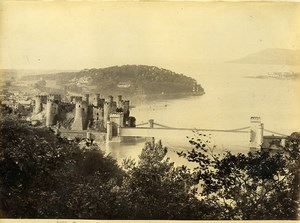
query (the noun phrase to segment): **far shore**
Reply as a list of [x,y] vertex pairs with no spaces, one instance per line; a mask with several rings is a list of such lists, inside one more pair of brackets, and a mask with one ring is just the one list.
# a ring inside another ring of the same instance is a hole
[[183,92],[179,93],[163,94],[156,94],[138,95],[134,95],[130,97],[130,101],[134,104],[138,104],[143,103],[147,101],[164,100],[172,100],[189,97],[194,97],[201,96],[205,94],[205,91],[200,91],[202,92],[193,93],[195,92]]

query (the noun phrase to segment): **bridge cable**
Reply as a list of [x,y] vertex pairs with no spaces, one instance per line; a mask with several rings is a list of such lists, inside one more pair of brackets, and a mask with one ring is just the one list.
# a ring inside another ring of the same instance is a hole
[[250,128],[250,126],[245,127],[241,128],[240,128],[228,130],[229,131],[236,131],[245,130]]
[[153,123],[156,125],[161,127],[170,129],[175,130],[189,130],[202,131],[206,131],[223,132],[242,132],[242,133],[246,131],[241,131],[249,128],[250,128],[249,126],[241,128],[234,129],[230,130],[225,130],[209,129],[205,129],[189,128],[181,128],[171,127],[156,123]]
[[[204,129],[192,128],[172,127],[164,125],[157,123],[152,123],[155,125],[164,128],[172,130],[186,130],[199,131],[203,131],[220,132],[233,132],[242,133],[246,133],[249,131],[242,131],[251,128],[248,126],[240,128],[232,129],[228,130],[212,129]],[[142,123],[135,126],[137,127],[143,125],[145,125],[149,123],[147,122],[148,123]],[[277,132],[276,134],[278,134]],[[281,135],[283,135],[282,133]]]
[[154,123],[155,125],[166,128],[176,129],[176,128],[168,126],[162,125],[163,124]]
[[[228,132],[235,132],[235,131],[237,132],[243,130],[249,129],[250,127],[251,126],[247,126],[245,127],[239,128],[227,130],[217,130],[211,129],[211,131],[215,131]],[[180,128],[172,127],[156,123],[154,123],[155,125],[165,128],[176,129],[180,130],[181,129],[189,129],[187,128]],[[194,130],[202,131],[201,130],[201,129],[194,128]],[[191,129],[192,131],[192,128]]]
[[263,130],[266,131],[266,132],[278,135],[287,137],[288,135],[276,132],[266,129]]
[[213,129],[195,129],[193,130],[200,131],[215,132],[231,132],[242,133],[246,133],[249,131],[235,130],[227,130]]
[[145,125],[149,123],[147,122],[143,123],[142,123],[135,125],[138,126]]

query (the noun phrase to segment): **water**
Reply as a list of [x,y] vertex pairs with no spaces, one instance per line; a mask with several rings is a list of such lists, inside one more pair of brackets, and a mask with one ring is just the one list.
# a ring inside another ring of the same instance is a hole
[[[232,129],[249,126],[251,116],[260,116],[264,124],[266,129],[285,134],[289,134],[300,129],[299,123],[300,112],[299,108],[300,86],[300,81],[268,79],[244,78],[250,76],[263,75],[274,72],[289,71],[300,71],[299,67],[263,65],[210,64],[212,65],[200,65],[196,72],[190,71],[193,77],[199,81],[205,90],[206,94],[202,96],[192,96],[187,98],[174,100],[161,100],[138,105],[131,110],[131,115],[135,116],[137,120],[137,124],[145,122],[152,118],[157,123],[172,127],[180,127],[210,129]],[[221,150],[230,150],[234,152],[247,152],[249,143],[249,133],[219,133],[211,132],[211,146],[216,145]],[[169,148],[168,156],[178,165],[185,164],[185,160],[178,158],[175,151],[187,150],[191,148],[186,137],[194,134],[190,131],[169,131],[159,137],[162,139],[163,145]],[[125,158],[137,158],[143,146],[142,142],[138,143],[122,144],[111,143],[107,145],[102,145],[108,153],[110,153],[117,159],[119,163]]]

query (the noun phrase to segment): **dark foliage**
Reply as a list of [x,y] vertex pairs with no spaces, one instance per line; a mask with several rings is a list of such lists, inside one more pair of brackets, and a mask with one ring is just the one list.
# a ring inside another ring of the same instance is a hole
[[300,162],[299,157],[299,149],[300,137],[299,133],[293,133],[287,140],[287,146],[282,151],[272,154],[265,153],[233,154],[229,152],[222,154],[216,154],[216,148],[210,146],[210,141],[207,136],[198,134],[189,141],[195,148],[187,153],[179,153],[190,161],[200,165],[192,171],[185,166],[177,167],[166,158],[167,150],[160,143],[154,144],[146,144],[137,162],[130,160],[124,160],[123,170],[117,165],[116,161],[99,150],[87,149],[79,149],[77,140],[71,141],[61,138],[46,128],[35,128],[22,121],[18,122],[7,118],[0,123],[0,211],[1,217],[10,218],[40,218],[123,219],[239,219],[277,219],[286,219],[293,220],[299,218],[298,205],[300,184],[299,179]]
[[154,145],[147,143],[142,151],[139,161],[137,165],[132,161],[128,160],[123,164],[128,174],[124,181],[122,186],[119,190],[119,202],[128,204],[121,210],[123,214],[122,218],[128,219],[207,219],[207,213],[212,210],[210,206],[198,200],[195,195],[196,193],[195,182],[189,169],[184,166],[180,167],[175,167],[166,156],[167,149],[162,147],[160,143]]
[[2,217],[16,218],[108,218],[111,214],[112,210],[107,208],[116,195],[110,191],[114,186],[121,182],[123,173],[116,163],[111,157],[106,157],[101,151],[80,150],[76,142],[60,138],[56,136],[52,132],[45,128],[34,128],[29,126],[25,123],[21,123],[11,120],[6,120],[1,122],[0,159],[0,171],[1,205]]
[[234,154],[227,152],[221,155],[215,154],[216,148],[210,145],[209,140],[207,136],[196,133],[196,139],[192,138],[189,142],[196,148],[187,153],[179,153],[180,156],[186,157],[189,161],[198,163],[199,167],[195,169],[196,180],[201,184],[202,190],[200,193],[201,198],[219,210],[211,215],[211,219],[260,219],[290,219],[288,220],[298,219],[299,215],[298,207],[299,203],[299,175],[300,163],[299,142],[300,138],[298,133],[292,134],[287,140],[287,146],[283,150],[272,154],[267,152],[261,152],[245,154]]

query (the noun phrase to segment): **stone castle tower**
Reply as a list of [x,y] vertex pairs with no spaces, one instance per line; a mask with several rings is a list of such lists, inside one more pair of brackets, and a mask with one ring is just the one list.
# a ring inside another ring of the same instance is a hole
[[60,95],[50,94],[47,99],[46,110],[46,126],[50,126],[55,125],[57,121],[57,117],[59,110],[59,106],[61,99]]
[[[106,101],[104,98],[100,98],[100,94],[79,96],[70,96],[70,98],[62,101],[60,95],[52,94],[46,96],[36,96],[35,101],[35,105],[33,113],[36,114],[40,113],[41,111],[45,111],[46,121],[46,126],[51,127],[61,121],[65,128],[76,131],[81,131],[89,129],[101,131],[107,131],[107,123],[110,121],[113,128],[112,134],[114,135],[118,134],[119,128],[126,125],[126,122],[129,116],[129,101],[123,101],[121,95],[119,95],[117,101],[114,101],[112,96],[109,96]],[[74,120],[72,121],[73,116]]]
[[39,113],[44,109],[44,105],[46,105],[47,101],[47,96],[43,95],[37,95],[35,98],[35,105],[34,114],[38,114]]
[[114,100],[113,102],[113,96],[109,96],[107,101],[104,102],[103,110],[104,112],[104,118],[103,116],[104,123],[108,123],[106,122],[109,121],[109,116],[111,113],[115,113],[117,109],[117,104]]
[[87,127],[88,109],[88,97],[85,97],[85,100],[82,99],[82,97],[77,97],[75,100],[75,114],[74,121],[72,125],[72,130],[85,130]]
[[99,107],[100,105],[100,94],[96,94],[91,97],[90,98],[89,104],[95,106],[95,107]]

